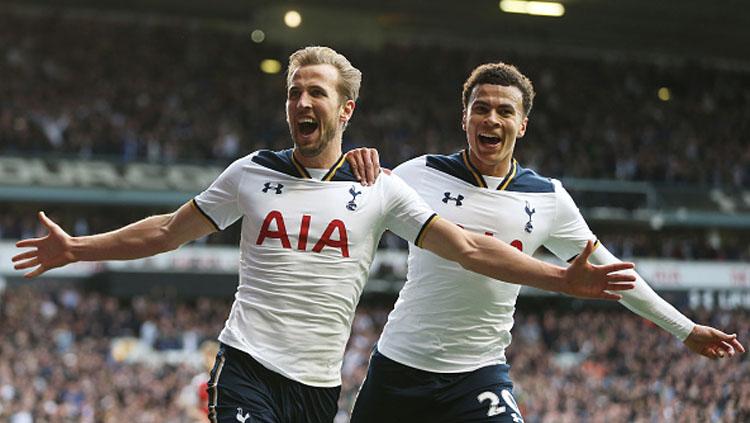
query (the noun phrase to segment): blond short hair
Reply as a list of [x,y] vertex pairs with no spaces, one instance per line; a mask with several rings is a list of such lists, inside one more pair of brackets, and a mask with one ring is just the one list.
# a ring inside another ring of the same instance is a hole
[[318,46],[309,46],[294,52],[289,58],[289,65],[287,71],[287,89],[291,84],[293,73],[303,66],[326,64],[331,65],[337,69],[339,77],[337,85],[337,90],[339,94],[343,99],[348,100],[357,101],[362,77],[361,71],[354,67],[345,56],[328,47]]

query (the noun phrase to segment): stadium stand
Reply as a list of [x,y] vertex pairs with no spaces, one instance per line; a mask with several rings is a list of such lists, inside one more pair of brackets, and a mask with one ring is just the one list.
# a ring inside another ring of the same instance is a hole
[[[536,82],[539,92],[520,160],[549,175],[696,184],[740,189],[749,183],[750,152],[747,143],[750,101],[743,89],[750,83],[749,73],[704,66],[687,60],[681,63],[648,63],[610,59],[523,56],[513,52],[390,45],[380,51],[346,51],[367,77],[358,111],[345,137],[350,145],[378,146],[390,166],[424,152],[450,151],[464,146],[457,117],[461,111],[458,88],[470,68],[483,61],[502,60],[516,64]],[[282,47],[252,44],[241,34],[131,22],[103,23],[90,18],[64,19],[56,15],[24,18],[0,14],[0,41],[5,49],[0,72],[15,76],[1,88],[3,107],[0,119],[0,149],[4,154],[47,153],[68,154],[86,158],[106,156],[122,161],[230,160],[259,148],[280,149],[289,145],[282,118],[283,77],[263,74],[257,64],[266,57],[281,58],[289,53]],[[660,101],[656,94],[661,87],[669,88],[671,101]],[[577,166],[564,165],[574,157]]]

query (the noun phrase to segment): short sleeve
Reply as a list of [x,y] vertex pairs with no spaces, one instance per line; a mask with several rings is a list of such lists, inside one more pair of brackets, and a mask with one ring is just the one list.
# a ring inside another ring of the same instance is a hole
[[194,198],[194,203],[198,210],[208,218],[218,230],[223,230],[242,217],[242,213],[239,203],[239,188],[243,173],[243,164],[247,160],[244,158],[236,161],[224,170],[216,180],[204,191]]
[[552,180],[555,186],[556,200],[556,212],[549,238],[543,243],[550,251],[563,260],[568,261],[575,258],[585,247],[587,241],[597,239],[594,235],[583,218],[579,210],[571,197],[558,180]]
[[437,215],[417,193],[396,175],[383,175],[386,186],[385,194],[386,220],[386,227],[400,237],[420,247],[421,240],[429,225],[436,219]]

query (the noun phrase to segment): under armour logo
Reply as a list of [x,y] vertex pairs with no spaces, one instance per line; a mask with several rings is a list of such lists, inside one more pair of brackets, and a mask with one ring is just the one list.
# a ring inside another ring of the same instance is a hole
[[355,202],[356,196],[360,195],[363,192],[359,191],[356,191],[355,187],[353,184],[349,191],[353,198],[347,203],[346,208],[351,211],[353,211],[357,208],[357,204]]
[[270,190],[275,190],[275,194],[281,194],[282,192],[282,188],[285,186],[282,184],[277,184],[275,187],[271,186],[271,182],[266,182],[263,189],[261,190],[265,193],[266,193]]
[[250,418],[250,413],[248,412],[247,414],[243,414],[243,409],[241,408],[237,408],[236,420],[243,423]]
[[465,197],[463,195],[459,194],[455,197],[451,197],[451,193],[449,192],[445,192],[444,195],[444,199],[443,197],[442,202],[446,204],[450,201],[454,201],[456,206],[460,206],[462,205],[462,201]]
[[526,223],[524,228],[527,233],[531,233],[533,229],[532,220],[532,216],[535,212],[535,208],[533,209],[532,210],[531,206],[528,201],[526,201],[525,210],[526,214],[529,216],[529,220]]

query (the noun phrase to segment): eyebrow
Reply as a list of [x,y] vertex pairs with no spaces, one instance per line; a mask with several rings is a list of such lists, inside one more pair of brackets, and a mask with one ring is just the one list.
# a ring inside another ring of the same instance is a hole
[[[309,89],[318,89],[328,92],[328,90],[324,87],[320,85],[315,84],[307,87]],[[288,92],[290,92],[295,89],[299,90],[300,88],[301,87],[297,85],[293,85],[288,88]]]
[[[472,106],[476,105],[480,105],[492,108],[492,107],[489,101],[475,99],[472,104]],[[496,106],[494,107],[503,107],[510,108],[514,110],[515,110],[515,106],[512,102],[503,100],[504,101]]]

